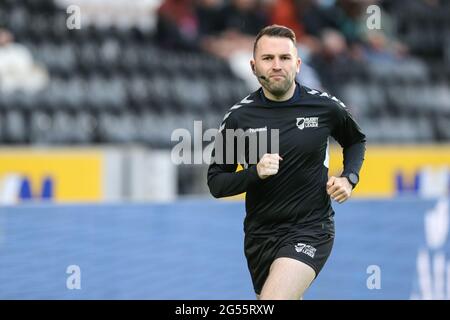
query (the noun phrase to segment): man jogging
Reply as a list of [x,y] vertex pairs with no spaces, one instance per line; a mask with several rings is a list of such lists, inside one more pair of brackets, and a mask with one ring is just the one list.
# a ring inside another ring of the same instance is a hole
[[[246,217],[244,223],[245,239],[244,244],[245,252],[255,291],[259,299],[301,299],[305,291],[320,272],[331,252],[334,239],[334,212],[331,206],[331,199],[341,203],[348,199],[357,183],[365,152],[365,137],[343,103],[329,94],[305,87],[294,81],[302,63],[297,54],[295,34],[287,27],[272,25],[261,30],[255,39],[253,59],[249,64],[262,87],[232,107],[226,114],[219,130],[219,134],[223,144],[216,143],[208,173],[208,185],[213,196],[224,197],[246,192]],[[253,162],[249,161],[255,151],[245,145],[245,151],[237,148],[226,133],[231,130],[244,132],[249,142],[252,137],[259,141],[263,134],[268,135],[267,151]],[[328,177],[328,149],[330,136],[334,137],[343,148],[344,160],[343,174],[339,177]],[[244,170],[236,172],[238,162],[244,166]],[[276,129],[277,137],[273,137]]]

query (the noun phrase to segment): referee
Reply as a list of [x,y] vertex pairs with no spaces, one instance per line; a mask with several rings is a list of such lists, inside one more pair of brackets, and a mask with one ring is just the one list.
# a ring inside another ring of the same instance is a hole
[[[232,107],[225,116],[219,131],[222,143],[219,147],[217,139],[208,173],[208,185],[213,197],[226,197],[246,192],[246,208],[244,249],[255,292],[258,299],[302,299],[304,293],[323,267],[331,252],[334,240],[334,212],[331,206],[331,199],[341,203],[348,199],[357,183],[365,152],[365,137],[343,103],[326,93],[305,87],[294,80],[300,70],[301,60],[297,55],[295,33],[285,26],[273,25],[261,30],[255,39],[253,57],[249,64],[262,87]],[[248,161],[254,151],[245,143],[245,151],[239,151],[225,132],[240,130],[259,139],[265,134],[269,134],[267,152],[257,158],[253,164]],[[330,136],[334,137],[343,148],[344,170],[340,177],[328,177],[328,149]],[[273,144],[273,128],[278,130],[277,145]],[[220,157],[229,159],[230,151],[232,161],[219,161]],[[239,162],[244,166],[244,170],[236,171]]]

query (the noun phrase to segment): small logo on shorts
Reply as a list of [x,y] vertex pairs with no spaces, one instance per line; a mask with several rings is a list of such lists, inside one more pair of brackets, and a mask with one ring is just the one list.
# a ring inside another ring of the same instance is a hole
[[305,243],[297,243],[295,246],[295,250],[299,253],[303,253],[311,257],[311,258],[315,258],[314,257],[316,250],[313,246],[304,244]]

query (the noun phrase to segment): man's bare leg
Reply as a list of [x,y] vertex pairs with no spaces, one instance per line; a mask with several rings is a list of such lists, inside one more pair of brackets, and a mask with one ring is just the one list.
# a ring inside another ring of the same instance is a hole
[[294,259],[282,257],[284,258],[278,258],[272,263],[268,277],[265,283],[258,299],[263,300],[295,300],[302,299],[304,293],[315,278],[315,272],[309,265]]

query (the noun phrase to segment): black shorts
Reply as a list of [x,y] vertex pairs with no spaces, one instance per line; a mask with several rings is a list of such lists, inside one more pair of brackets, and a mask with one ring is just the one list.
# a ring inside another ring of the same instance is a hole
[[245,235],[244,248],[246,257],[254,288],[256,294],[260,294],[269,272],[271,264],[276,258],[285,257],[293,258],[310,266],[315,270],[316,277],[322,269],[331,253],[334,241],[334,222],[332,216],[328,220],[309,226],[293,227],[281,235],[273,235],[261,237],[256,237],[249,235]]

